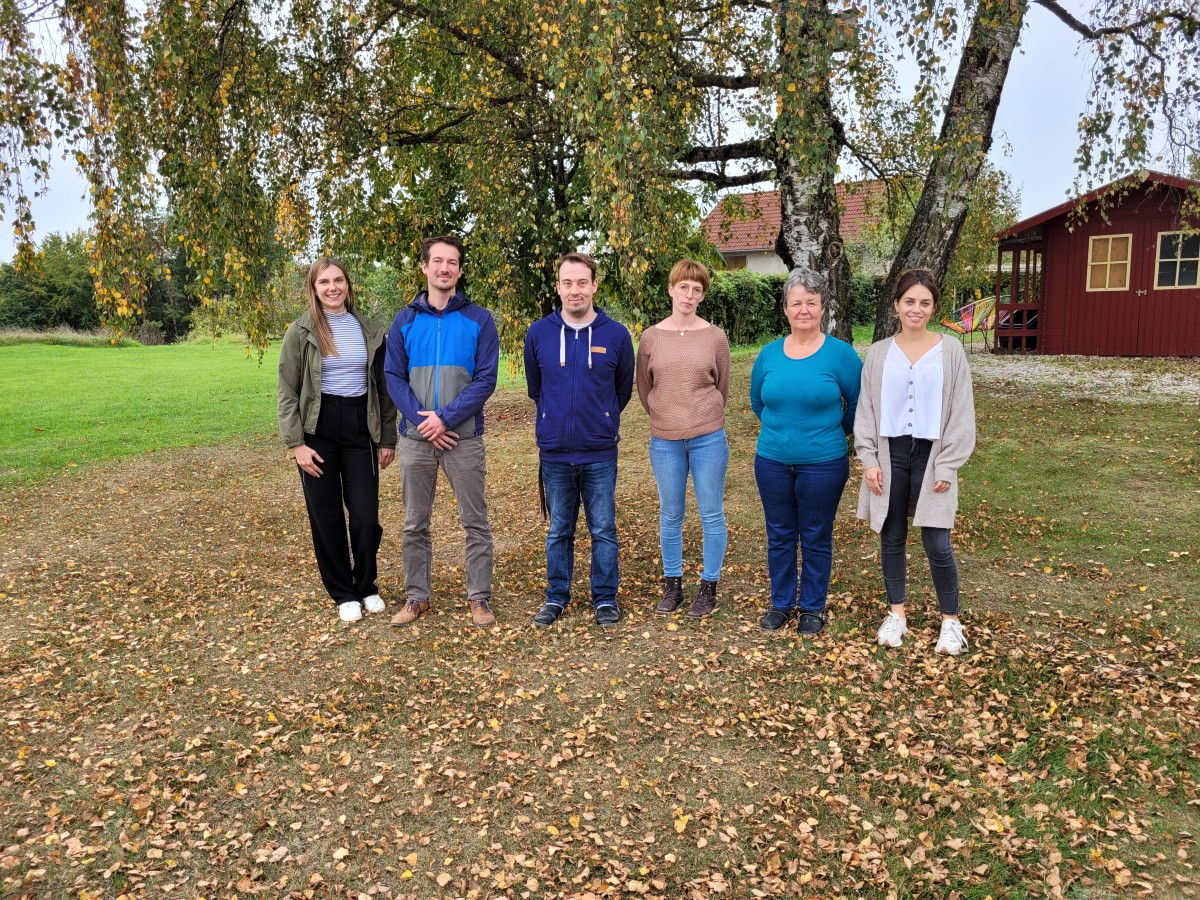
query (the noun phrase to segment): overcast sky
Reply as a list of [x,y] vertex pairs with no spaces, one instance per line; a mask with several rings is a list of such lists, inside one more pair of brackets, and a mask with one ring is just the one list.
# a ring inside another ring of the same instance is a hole
[[[1088,94],[1090,58],[1072,31],[1043,9],[1034,5],[1028,14],[1024,32],[1005,87],[998,115],[992,158],[997,167],[1008,173],[1021,199],[1020,216],[1024,219],[1067,200],[1076,174],[1074,159],[1077,143],[1076,124]],[[39,235],[87,227],[86,184],[68,161],[58,159],[51,174],[51,192],[35,201],[34,214]],[[0,260],[10,260],[13,252],[10,223],[6,221],[0,229]]]

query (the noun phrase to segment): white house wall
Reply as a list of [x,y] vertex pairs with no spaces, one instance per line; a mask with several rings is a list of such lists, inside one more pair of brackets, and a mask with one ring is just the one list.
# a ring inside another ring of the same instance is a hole
[[780,257],[772,251],[750,252],[745,253],[747,270],[759,274],[785,274],[788,270]]

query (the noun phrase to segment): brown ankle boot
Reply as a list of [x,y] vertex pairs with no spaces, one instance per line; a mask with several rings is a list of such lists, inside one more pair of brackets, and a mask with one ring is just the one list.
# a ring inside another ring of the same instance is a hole
[[690,618],[701,618],[706,617],[714,613],[717,607],[717,590],[718,582],[701,579],[698,595],[685,615]]
[[669,615],[675,612],[683,602],[682,577],[667,577],[663,578],[663,596],[654,612],[659,615]]

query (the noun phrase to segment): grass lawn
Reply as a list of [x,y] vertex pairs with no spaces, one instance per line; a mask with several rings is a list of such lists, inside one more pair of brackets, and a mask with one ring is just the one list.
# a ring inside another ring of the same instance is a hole
[[[874,535],[853,519],[853,485],[838,516],[829,630],[816,640],[758,631],[767,585],[761,514],[751,468],[756,428],[745,397],[754,350],[735,351],[728,429],[733,453],[726,495],[731,537],[718,614],[700,623],[657,618],[657,499],[646,456],[647,420],[634,401],[624,420],[619,494],[624,622],[602,633],[578,602],[546,632],[528,624],[542,597],[544,527],[538,522],[532,407],[511,380],[488,405],[489,495],[496,541],[495,630],[472,630],[463,597],[462,540],[448,491],[434,516],[436,607],[412,629],[388,629],[386,614],[343,627],[319,587],[297,477],[273,434],[273,362],[241,364],[238,348],[180,347],[109,351],[39,347],[19,362],[0,348],[6,398],[52,422],[86,421],[90,448],[121,447],[132,454],[70,470],[69,460],[13,464],[1,486],[0,637],[0,897],[837,897],[1195,897],[1200,765],[1196,515],[1199,493],[1197,361],[1009,360],[974,355],[980,444],[964,474],[957,543],[971,652],[953,660],[933,654],[938,614],[917,541],[912,540],[910,636],[897,652],[874,647],[883,596]],[[400,481],[395,468],[384,474],[381,576],[389,607],[402,592]],[[685,561],[700,562],[695,508],[687,521]],[[24,411],[22,439],[4,436],[10,457],[39,435]],[[145,406],[151,389],[174,392],[176,403]],[[132,434],[161,428],[158,444],[134,445]],[[222,422],[226,430],[199,433],[198,420]],[[586,597],[586,565],[577,570],[577,596]],[[94,398],[117,394],[102,413]]]
[[[171,448],[212,445],[234,437],[275,434],[275,381],[280,343],[271,343],[259,364],[257,352],[247,353],[242,343],[227,339],[155,347],[53,346],[31,343],[0,347],[0,414],[6,426],[0,436],[0,484],[31,482],[97,461],[156,452]],[[516,380],[506,361],[501,364],[501,385],[511,385]]]

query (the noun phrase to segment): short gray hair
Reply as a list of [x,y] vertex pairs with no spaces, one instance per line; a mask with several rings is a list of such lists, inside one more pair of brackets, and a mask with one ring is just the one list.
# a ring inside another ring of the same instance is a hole
[[829,288],[827,279],[821,274],[807,267],[798,267],[790,271],[784,285],[783,290],[782,302],[786,308],[788,296],[795,287],[802,287],[810,292],[819,296],[823,310],[827,305]]

